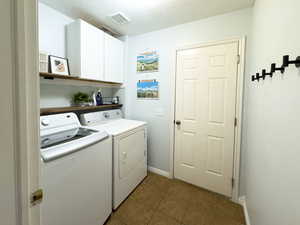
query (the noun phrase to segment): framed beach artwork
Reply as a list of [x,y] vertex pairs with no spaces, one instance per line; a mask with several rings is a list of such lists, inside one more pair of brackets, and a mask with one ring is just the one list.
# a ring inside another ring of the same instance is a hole
[[145,51],[137,56],[137,71],[138,73],[151,72],[158,72],[159,68],[159,56],[157,52],[158,51]]
[[158,99],[159,97],[159,82],[154,79],[155,80],[139,80],[137,83],[137,98],[140,99]]

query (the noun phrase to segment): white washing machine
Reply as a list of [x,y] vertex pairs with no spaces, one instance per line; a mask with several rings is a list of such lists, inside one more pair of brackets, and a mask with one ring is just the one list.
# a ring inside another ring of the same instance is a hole
[[103,130],[96,130],[82,127],[77,117],[74,113],[67,113],[55,115],[42,116],[40,120],[41,146],[41,156],[42,160],[41,167],[41,183],[44,193],[44,198],[41,204],[41,224],[46,225],[103,225],[112,212],[112,142],[111,138],[107,132]]
[[100,130],[104,129],[106,131],[112,136],[113,144],[113,209],[116,209],[147,175],[147,131],[146,122],[124,119],[122,117],[122,112],[119,110],[111,110],[89,113],[81,115],[81,123],[94,129]]

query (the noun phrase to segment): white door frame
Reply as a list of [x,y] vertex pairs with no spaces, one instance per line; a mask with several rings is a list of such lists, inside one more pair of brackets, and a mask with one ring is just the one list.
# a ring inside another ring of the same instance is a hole
[[40,167],[39,166],[40,159],[39,134],[39,118],[40,114],[39,99],[40,94],[39,89],[38,58],[38,4],[37,0],[12,0],[13,11],[12,13],[14,28],[13,32],[14,42],[14,54],[15,66],[14,71],[15,95],[14,104],[16,123],[16,131],[15,135],[16,147],[16,157],[15,159],[17,183],[17,217],[18,224],[27,225],[40,225],[40,209],[39,205],[31,206],[30,201],[31,193],[35,191],[39,188]]
[[[209,42],[205,43],[180,47],[175,50],[175,62],[174,64],[177,69],[177,52],[181,50],[185,50],[195,48],[212,46],[221,44],[225,44],[235,42],[239,42],[239,47],[240,63],[238,64],[237,85],[236,110],[235,112],[237,120],[237,125],[235,128],[234,167],[233,172],[233,176],[234,182],[232,194],[232,201],[238,202],[239,194],[240,167],[241,149],[241,136],[242,124],[243,98],[244,79],[245,59],[245,55],[246,37],[242,37],[240,38],[233,38],[220,41]],[[175,140],[175,127],[174,123],[176,110],[176,74],[177,72],[175,68],[175,78],[172,80],[171,89],[173,98],[171,100],[171,108],[170,131],[171,135],[170,146],[170,178],[174,178],[174,162]]]

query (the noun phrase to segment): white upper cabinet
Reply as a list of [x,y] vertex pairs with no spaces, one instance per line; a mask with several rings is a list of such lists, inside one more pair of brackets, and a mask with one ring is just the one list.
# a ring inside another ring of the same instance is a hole
[[83,78],[98,80],[104,80],[104,32],[97,28],[89,24],[84,21],[79,19],[72,23],[68,25],[67,30],[67,53],[69,61],[71,74]]
[[79,19],[67,26],[67,53],[69,61],[71,74],[83,78],[90,79],[113,82],[123,83],[124,79],[124,43],[121,41],[105,33],[101,30],[89,24],[82,20]]
[[104,80],[104,41],[104,32],[93,26],[87,23],[83,22],[81,28],[81,47],[82,63],[81,61],[82,69],[82,75],[87,78],[99,80]]
[[105,33],[104,34],[105,58],[105,80],[114,82],[123,83],[124,79],[124,43],[121,41]]

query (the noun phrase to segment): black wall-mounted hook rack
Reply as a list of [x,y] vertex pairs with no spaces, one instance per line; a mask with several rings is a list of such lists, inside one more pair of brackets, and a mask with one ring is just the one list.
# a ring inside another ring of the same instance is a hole
[[289,59],[289,55],[285,55],[284,57],[283,55],[283,63],[281,67],[276,67],[276,64],[274,63],[271,64],[271,69],[269,73],[266,72],[266,69],[263,69],[262,72],[262,76],[258,73],[255,74],[257,75],[252,75],[251,80],[253,81],[257,80],[259,83],[260,78],[263,78],[261,79],[265,80],[266,76],[270,76],[272,78],[274,73],[277,71],[280,71],[282,75],[285,71],[285,68],[292,64],[293,64],[298,68],[300,68],[300,56],[297,57],[296,60],[292,61]]

